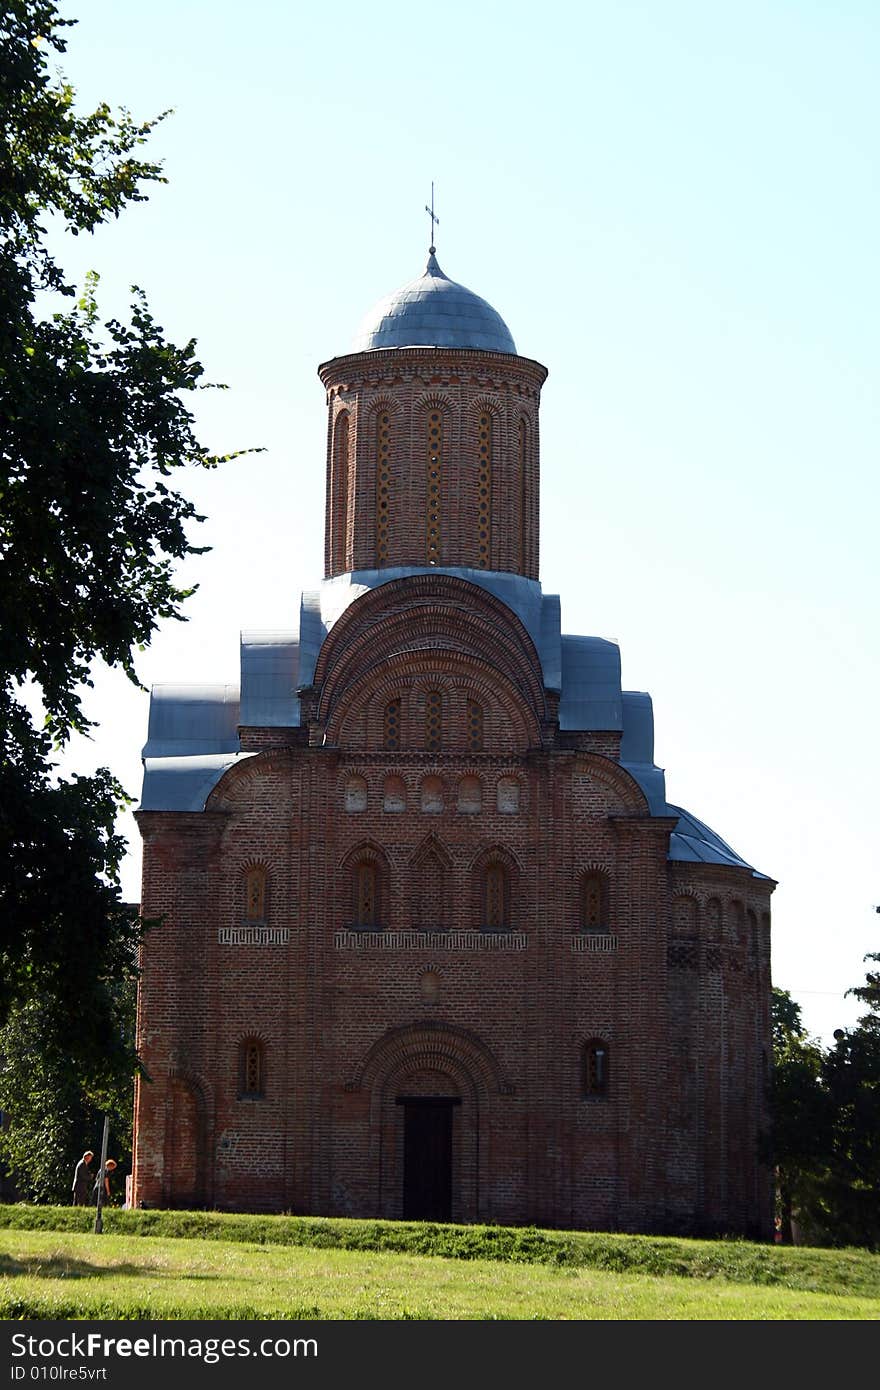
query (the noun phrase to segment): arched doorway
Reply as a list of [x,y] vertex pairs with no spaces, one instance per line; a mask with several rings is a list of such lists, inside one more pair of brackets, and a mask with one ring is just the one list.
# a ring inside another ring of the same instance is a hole
[[[460,1111],[461,1097],[456,1094],[399,1094],[395,1101],[402,1114],[402,1215],[404,1220],[426,1220],[448,1222],[453,1219],[453,1194],[460,1180],[461,1124],[455,1125],[456,1113]],[[439,1074],[426,1083],[431,1090],[449,1091],[454,1088]]]
[[490,1051],[476,1036],[449,1024],[426,1022],[386,1034],[369,1051],[354,1087],[369,1092],[371,1150],[370,1165],[376,1185],[376,1214],[391,1219],[426,1219],[466,1222],[490,1219],[489,1128],[508,1088]]

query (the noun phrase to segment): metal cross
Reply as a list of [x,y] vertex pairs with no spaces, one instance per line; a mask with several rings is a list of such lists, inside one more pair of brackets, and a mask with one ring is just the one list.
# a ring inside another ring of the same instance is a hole
[[439,219],[434,212],[434,183],[432,180],[431,187],[431,206],[425,205],[425,211],[428,212],[431,220],[431,234],[430,239],[432,243],[429,248],[430,254],[434,254],[436,249],[434,245],[434,224],[439,225]]

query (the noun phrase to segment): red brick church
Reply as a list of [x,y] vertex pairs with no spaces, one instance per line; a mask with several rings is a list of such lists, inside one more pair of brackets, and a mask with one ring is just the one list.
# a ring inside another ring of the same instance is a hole
[[290,630],[243,633],[240,685],[157,686],[152,694],[139,825],[144,841],[143,915],[165,919],[144,941],[138,1043],[150,1080],[137,1085],[133,1185],[136,1204],[608,1229],[771,1234],[771,1182],[758,1157],[770,1058],[770,895],[774,886],[693,815],[666,801],[663,771],[654,765],[651,697],[621,688],[619,648],[605,639],[563,633],[559,598],[539,585],[539,399],[547,368],[518,352],[506,324],[487,302],[444,275],[432,250],[423,274],[373,308],[349,352],[318,369],[328,405],[325,579],[304,596]]

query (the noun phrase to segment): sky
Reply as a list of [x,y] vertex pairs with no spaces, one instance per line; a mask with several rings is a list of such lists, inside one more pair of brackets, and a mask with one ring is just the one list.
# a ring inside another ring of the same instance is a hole
[[[200,436],[212,450],[263,449],[177,482],[209,518],[190,534],[211,553],[186,561],[180,579],[199,584],[183,623],[167,622],[137,663],[141,682],[237,682],[239,630],[296,626],[300,593],[323,577],[325,405],[317,364],[347,351],[360,318],[375,300],[421,272],[428,242],[430,185],[435,182],[438,260],[447,274],[485,297],[504,317],[521,352],[550,368],[542,396],[541,584],[562,597],[563,630],[619,641],[625,688],[651,691],[669,800],[695,813],[773,880],[773,979],[799,1001],[807,1028],[826,1041],[860,1012],[843,991],[863,981],[865,952],[880,950],[878,691],[878,417],[880,12],[874,0],[742,0],[735,6],[678,0],[413,4],[202,0],[70,0],[61,13],[78,21],[61,64],[84,108],[105,100],[143,118],[171,109],[149,144],[169,182],[92,237],[55,243],[74,278],[97,269],[102,312],[122,315],[136,282],[171,340],[197,339],[208,379],[229,387],[192,398]],[[98,729],[68,749],[66,771],[108,765],[137,799],[149,698],[118,673],[98,669],[86,706]],[[139,900],[140,842],[129,814],[123,896]]]

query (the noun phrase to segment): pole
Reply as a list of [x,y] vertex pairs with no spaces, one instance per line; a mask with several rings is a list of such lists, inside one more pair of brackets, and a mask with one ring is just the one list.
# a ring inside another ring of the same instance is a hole
[[109,1116],[105,1115],[104,1119],[101,1154],[100,1168],[98,1180],[97,1200],[94,1233],[99,1234],[103,1232],[102,1211],[104,1191],[105,1167],[106,1163],[109,1133]]

